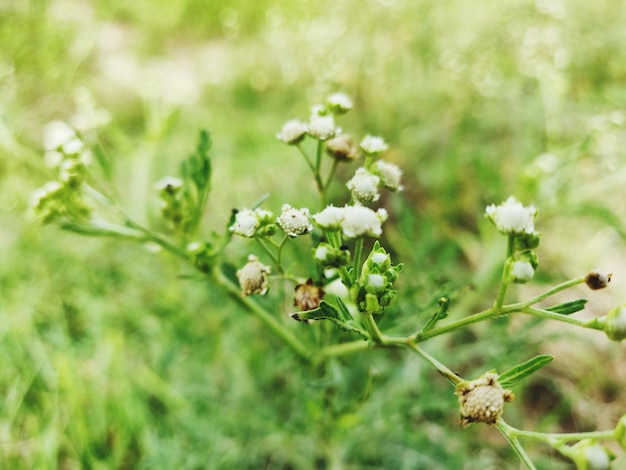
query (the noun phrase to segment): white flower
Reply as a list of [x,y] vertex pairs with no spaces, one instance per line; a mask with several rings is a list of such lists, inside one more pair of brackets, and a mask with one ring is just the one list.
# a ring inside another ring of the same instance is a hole
[[332,114],[322,115],[314,113],[311,117],[309,122],[308,129],[309,134],[313,137],[320,140],[326,140],[334,136],[336,133],[334,118]]
[[345,184],[350,191],[353,199],[361,203],[370,202],[374,202],[379,199],[378,186],[380,178],[366,170],[366,169],[362,167],[357,169],[354,177]]
[[76,138],[75,130],[66,123],[59,120],[54,120],[44,126],[43,133],[43,142],[45,150],[56,150]]
[[373,287],[375,291],[379,291],[385,288],[385,279],[382,275],[378,274],[368,274],[367,280],[367,284],[372,287]]
[[299,235],[305,234],[313,230],[313,226],[309,220],[309,209],[307,208],[296,209],[285,203],[282,207],[282,214],[277,218],[277,222],[280,228],[288,235],[292,237],[295,237]]
[[253,255],[249,255],[247,264],[245,266],[238,270],[236,274],[242,290],[241,294],[244,296],[256,294],[263,295],[268,291],[268,276],[271,271],[271,267],[260,263],[257,257]]
[[531,263],[527,261],[515,261],[512,265],[510,275],[514,282],[521,283],[525,283],[533,279],[534,274],[534,270]]
[[162,192],[173,193],[182,187],[183,182],[180,178],[168,176],[165,176],[158,181],[155,186],[158,190]]
[[319,213],[312,216],[314,221],[322,228],[328,230],[336,230],[340,229],[342,220],[343,220],[345,208],[336,207],[332,205],[328,206]]
[[387,213],[383,208],[375,212],[371,209],[363,206],[346,206],[344,209],[344,215],[341,224],[341,228],[345,236],[351,238],[361,237],[366,235],[374,237],[379,237],[382,233],[382,224],[387,218]]
[[359,156],[358,148],[354,143],[351,137],[346,134],[340,134],[327,141],[326,148],[327,153],[338,161],[348,161],[355,160]]
[[395,191],[402,190],[403,188],[400,183],[402,172],[400,168],[396,165],[392,163],[382,160],[378,160],[375,164],[375,169],[376,173],[381,179],[383,186],[391,190]]
[[371,256],[371,258],[372,262],[378,266],[382,265],[389,259],[389,255],[385,253],[379,252],[375,253]]
[[235,221],[228,229],[235,234],[246,237],[251,238],[255,236],[257,228],[261,225],[261,219],[266,218],[268,214],[271,216],[271,212],[258,209],[252,210],[244,208],[236,214]]
[[361,149],[367,154],[372,155],[378,155],[386,151],[388,147],[383,138],[376,136],[372,136],[368,134],[363,139],[360,144]]
[[329,254],[329,250],[328,246],[324,245],[319,245],[316,249],[314,254],[314,258],[318,261],[325,261],[327,258]]
[[275,135],[276,137],[283,142],[287,144],[292,145],[299,143],[304,137],[307,131],[308,131],[308,127],[306,123],[294,119],[286,122],[282,127],[281,131]]
[[493,204],[486,208],[486,215],[495,225],[500,232],[511,234],[530,234],[534,233],[534,222],[537,212],[533,206],[525,207],[515,198],[511,196],[503,203],[497,206]]
[[329,107],[334,113],[338,114],[342,114],[347,112],[352,109],[353,103],[351,99],[347,95],[343,93],[338,92],[330,95],[327,100]]

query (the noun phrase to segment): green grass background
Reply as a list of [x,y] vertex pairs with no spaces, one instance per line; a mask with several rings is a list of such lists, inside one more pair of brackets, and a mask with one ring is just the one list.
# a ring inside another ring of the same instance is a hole
[[[233,207],[249,206],[268,192],[267,206],[276,212],[285,201],[297,207],[316,201],[313,183],[303,185],[307,167],[295,152],[273,138],[286,119],[307,117],[310,105],[339,90],[354,98],[355,108],[340,124],[355,135],[383,135],[391,147],[389,158],[403,167],[405,191],[384,199],[390,214],[382,243],[404,264],[399,297],[383,326],[399,332],[414,329],[425,319],[440,294],[453,294],[452,315],[463,316],[492,304],[505,243],[481,216],[486,205],[514,195],[541,210],[536,226],[544,233],[536,282],[510,292],[519,298],[598,266],[615,273],[610,292],[571,292],[590,299],[585,316],[596,316],[625,299],[626,65],[626,6],[619,1],[465,1],[400,0],[242,1],[2,0],[0,6],[0,460],[1,468],[290,469],[517,469],[516,458],[496,430],[485,426],[459,427],[456,399],[447,383],[417,358],[393,351],[373,351],[332,361],[322,370],[303,365],[256,321],[205,282],[180,279],[186,271],[176,261],[132,244],[86,238],[30,223],[26,216],[31,192],[53,176],[43,163],[41,137],[44,124],[85,111],[84,89],[111,118],[98,135],[111,161],[123,206],[140,220],[154,220],[159,212],[152,182],[174,171],[194,146],[199,128],[212,131],[214,181],[203,230],[222,230]],[[539,353],[556,354],[554,363],[514,390],[518,399],[506,409],[507,420],[526,429],[563,432],[610,429],[625,411],[623,346],[609,343],[603,334],[511,317],[427,343],[426,349],[463,376],[473,377],[490,368],[504,370]],[[539,468],[573,468],[544,446],[528,446]],[[287,303],[275,301],[277,315],[305,338],[313,337],[311,325],[289,324]],[[227,252],[234,263],[242,263],[252,246],[237,239]],[[331,189],[336,202],[346,198],[339,183]],[[290,253],[295,257],[308,247],[303,243]],[[339,172],[349,179],[352,168]]]

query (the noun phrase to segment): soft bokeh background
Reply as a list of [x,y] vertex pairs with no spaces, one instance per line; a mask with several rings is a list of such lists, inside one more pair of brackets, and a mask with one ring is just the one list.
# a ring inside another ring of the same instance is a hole
[[[114,165],[118,191],[127,210],[141,220],[153,220],[158,211],[152,182],[173,172],[194,147],[199,128],[212,131],[215,178],[204,230],[222,230],[233,207],[250,206],[268,192],[267,206],[277,212],[284,201],[298,207],[315,200],[303,160],[273,137],[286,119],[307,117],[310,106],[337,90],[355,99],[355,109],[341,124],[356,135],[383,135],[392,148],[389,158],[403,167],[405,191],[383,201],[391,214],[383,243],[406,265],[390,327],[407,330],[421,323],[440,294],[453,293],[452,315],[463,316],[492,304],[505,243],[482,217],[485,205],[514,196],[540,209],[537,227],[544,233],[536,282],[510,294],[520,298],[599,266],[615,273],[610,291],[569,293],[566,298],[590,298],[582,317],[597,316],[626,299],[625,239],[626,127],[626,5],[618,1],[513,0],[509,2],[409,0],[232,1],[0,0],[0,460],[2,468],[429,469],[517,468],[515,457],[496,430],[483,426],[459,428],[455,396],[447,383],[417,359],[401,352],[375,351],[331,362],[322,372],[303,365],[259,324],[206,283],[178,278],[182,268],[173,260],[125,242],[86,238],[30,223],[26,216],[31,192],[53,176],[42,157],[42,128],[53,119],[100,124],[98,138]],[[505,411],[510,422],[526,429],[564,432],[612,428],[625,409],[623,346],[608,341],[603,334],[514,317],[426,343],[427,350],[466,377],[494,368],[503,370],[538,353],[556,354],[555,362],[515,389],[517,400]],[[528,445],[539,468],[573,468],[545,447]],[[234,263],[243,261],[251,246],[238,239],[228,251]],[[311,335],[300,324],[290,325],[298,334]],[[344,198],[339,184],[333,194]]]

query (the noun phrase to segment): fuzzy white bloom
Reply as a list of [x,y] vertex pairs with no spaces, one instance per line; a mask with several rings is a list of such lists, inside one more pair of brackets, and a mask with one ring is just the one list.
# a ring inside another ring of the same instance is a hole
[[534,222],[537,212],[534,206],[524,207],[515,197],[511,196],[503,203],[497,206],[493,204],[486,208],[486,215],[495,225],[500,232],[511,234],[532,234],[534,231]]
[[68,143],[77,138],[75,130],[65,122],[58,120],[54,120],[45,125],[43,131],[43,142],[45,150],[57,150],[65,144]]
[[399,191],[403,189],[402,185],[400,183],[402,172],[400,168],[396,165],[392,163],[382,160],[378,160],[375,164],[375,169],[376,173],[381,179],[383,186],[391,190],[395,191]]
[[534,270],[531,263],[527,261],[515,261],[512,265],[510,274],[514,282],[521,283],[525,283],[533,279],[534,274]]
[[344,215],[341,224],[341,228],[345,236],[351,238],[361,237],[366,235],[374,237],[379,237],[382,233],[382,224],[388,217],[386,210],[380,209],[376,212],[369,208],[362,206],[346,206],[344,209]]
[[309,220],[309,209],[307,208],[296,209],[285,203],[282,207],[282,214],[277,218],[277,222],[280,228],[289,236],[294,237],[308,233],[313,230],[313,226]]
[[343,93],[338,92],[330,95],[327,100],[329,106],[333,112],[340,114],[347,112],[353,108],[353,103],[351,99],[347,95]]
[[313,113],[311,116],[308,127],[309,134],[313,137],[320,140],[326,140],[332,137],[336,134],[337,130],[335,126],[334,118],[332,114],[324,115]]
[[384,152],[388,149],[388,146],[382,137],[374,136],[367,134],[363,139],[360,144],[361,149],[366,153],[370,155],[378,155]]
[[265,265],[260,262],[257,257],[253,255],[249,255],[247,264],[245,266],[238,270],[236,274],[242,290],[241,294],[244,296],[256,294],[263,295],[268,291],[268,275],[270,274],[271,270],[270,266]]
[[353,199],[361,203],[370,202],[374,202],[379,199],[378,186],[380,178],[366,170],[366,169],[362,167],[357,169],[353,178],[346,183],[346,187],[350,190]]
[[175,177],[169,176],[165,176],[158,181],[155,185],[158,191],[171,193],[175,192],[182,187],[183,183],[182,179]]
[[343,219],[344,215],[345,208],[337,207],[330,205],[318,213],[313,215],[313,219],[321,228],[329,230],[337,230],[341,228],[341,223]]
[[236,214],[235,221],[228,229],[235,234],[246,237],[251,238],[255,236],[257,228],[261,225],[262,222],[266,222],[273,218],[273,214],[269,211],[258,208],[254,210],[244,208]]
[[382,290],[385,286],[385,279],[382,275],[378,274],[368,274],[367,280],[367,284],[372,287],[377,291],[378,291]]
[[372,262],[377,265],[379,266],[383,264],[389,259],[389,255],[385,253],[377,252],[378,253],[374,253],[371,257]]
[[308,130],[308,125],[301,121],[294,119],[286,122],[282,127],[281,131],[275,135],[278,139],[287,144],[292,145],[299,143],[303,139],[305,135]]

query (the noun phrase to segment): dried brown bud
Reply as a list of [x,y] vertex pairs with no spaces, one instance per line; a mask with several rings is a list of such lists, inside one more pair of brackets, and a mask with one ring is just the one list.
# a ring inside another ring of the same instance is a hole
[[607,287],[611,279],[612,274],[601,271],[596,269],[591,271],[587,274],[585,278],[585,282],[588,287],[593,290],[598,290]]
[[302,311],[306,311],[313,310],[319,307],[321,301],[324,295],[323,289],[313,284],[313,280],[309,278],[306,283],[297,285],[295,289],[294,304],[296,306]]
[[327,153],[338,161],[351,161],[358,158],[358,148],[351,138],[345,134],[341,134],[327,141]]
[[461,415],[460,422],[461,426],[465,427],[474,422],[483,422],[489,424],[495,424],[498,418],[502,415],[504,403],[512,401],[515,396],[508,390],[504,390],[497,381],[498,375],[494,373],[487,373],[475,380],[469,382],[465,382],[457,386],[456,393],[459,397]]

